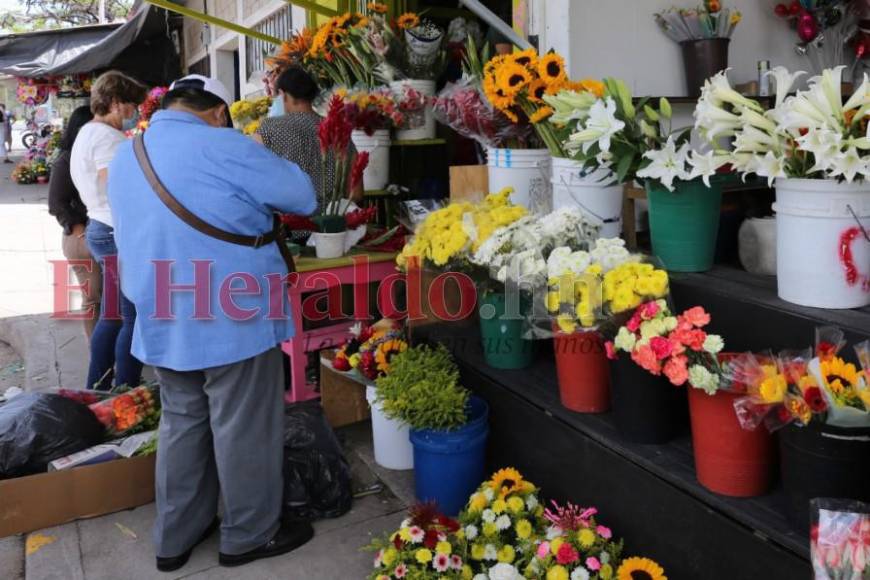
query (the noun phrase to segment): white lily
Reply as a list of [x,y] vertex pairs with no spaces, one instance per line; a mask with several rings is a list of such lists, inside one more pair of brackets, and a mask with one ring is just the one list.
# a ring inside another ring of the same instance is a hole
[[777,128],[776,123],[772,120],[761,114],[756,111],[746,108],[742,108],[740,116],[740,120],[745,123],[769,133],[774,133]]
[[[861,84],[842,107],[846,111],[863,108],[870,105],[870,79],[866,73],[865,73]],[[855,120],[860,119],[856,114]]]
[[822,91],[826,98],[833,116],[838,118],[842,116],[843,106],[842,93],[841,89],[842,85],[842,72],[846,69],[845,65],[841,65],[833,68],[824,70],[822,76],[822,80],[820,84]]
[[554,113],[551,117],[551,122],[566,125],[573,121],[582,121],[588,117],[589,109],[598,99],[594,94],[585,91],[581,92],[573,91],[561,91],[556,95],[544,95],[543,100],[554,109]]
[[809,130],[805,135],[801,136],[796,139],[800,149],[813,154],[815,160],[815,164],[809,171],[810,174],[818,171],[826,171],[830,168],[833,158],[839,155],[842,149],[843,141],[840,133],[827,128]]
[[694,152],[689,156],[688,161],[692,168],[690,178],[694,179],[700,176],[706,186],[710,188],[710,177],[716,174],[719,168],[728,163],[731,155],[717,154],[713,151],[710,151],[705,154],[701,154]]
[[673,181],[677,179],[689,180],[692,175],[685,169],[690,149],[689,143],[685,143],[677,151],[674,137],[670,136],[662,149],[646,151],[643,156],[653,162],[638,172],[637,176],[642,178],[657,179],[670,191],[674,191]]
[[762,177],[767,177],[769,187],[773,187],[773,183],[776,178],[783,178],[787,177],[785,170],[785,158],[778,156],[769,150],[765,156],[757,159],[757,166],[755,172]]
[[718,106],[711,100],[702,98],[698,103],[694,112],[695,122],[695,129],[699,131],[705,138],[711,141],[718,137],[733,135],[735,131],[741,127],[742,123],[740,116],[730,112]]
[[765,153],[768,151],[780,148],[780,142],[776,137],[758,129],[748,124],[741,132],[737,133],[734,143],[734,150],[738,152],[751,153]]
[[833,177],[843,176],[849,184],[852,182],[857,174],[865,175],[867,172],[867,163],[859,154],[855,147],[850,147],[847,151],[834,157],[831,165],[830,174]]
[[731,163],[735,170],[743,174],[744,180],[747,174],[756,173],[763,156],[752,153],[745,153],[735,152],[732,156]]
[[584,129],[569,136],[569,143],[574,145],[581,144],[584,155],[596,141],[601,151],[610,151],[611,137],[626,127],[624,122],[616,118],[616,102],[608,96],[605,100],[597,100],[589,110],[589,115]]
[[726,75],[727,69],[718,73],[709,79],[702,90],[702,99],[706,90],[710,92],[713,99],[722,102],[726,102],[736,106],[742,106],[759,111],[764,110],[757,102],[742,95],[732,88]]
[[777,66],[766,74],[774,77],[776,88],[776,93],[775,108],[780,107],[794,84],[799,77],[807,74],[803,71],[798,71],[793,74],[788,71],[785,67]]

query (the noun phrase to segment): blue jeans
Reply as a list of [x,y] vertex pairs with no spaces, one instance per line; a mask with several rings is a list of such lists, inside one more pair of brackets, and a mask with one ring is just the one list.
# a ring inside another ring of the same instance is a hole
[[117,254],[113,228],[97,220],[90,220],[86,229],[86,240],[92,256],[100,263],[104,277],[100,316],[91,338],[91,356],[86,387],[99,390],[107,390],[111,389],[113,374],[115,385],[139,386],[143,365],[131,353],[133,331],[136,315],[135,307],[123,294],[120,289],[120,281],[117,266],[106,268],[106,258],[115,258]]

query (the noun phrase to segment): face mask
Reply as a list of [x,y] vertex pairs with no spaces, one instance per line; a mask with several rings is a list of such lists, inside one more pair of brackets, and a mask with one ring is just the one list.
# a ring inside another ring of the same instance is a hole
[[138,123],[139,115],[137,109],[130,118],[125,118],[122,122],[122,131],[129,131],[135,129]]
[[273,99],[273,101],[271,105],[267,117],[275,117],[284,115],[285,111],[284,110],[283,98],[279,95]]

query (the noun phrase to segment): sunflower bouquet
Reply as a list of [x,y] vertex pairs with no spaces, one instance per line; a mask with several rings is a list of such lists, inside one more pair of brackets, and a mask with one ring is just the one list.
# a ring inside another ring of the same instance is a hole
[[268,113],[272,103],[271,97],[266,96],[257,98],[241,100],[234,102],[230,107],[230,115],[236,127],[241,127],[242,131],[245,135],[251,135],[257,130],[262,120]]
[[402,522],[398,530],[387,536],[375,540],[364,549],[375,552],[372,573],[367,577],[371,580],[384,580],[405,578],[423,580],[438,578],[448,580],[471,580],[473,573],[456,548],[459,538],[456,534],[461,527],[458,521],[440,514],[432,503],[413,505],[409,510],[408,517]]
[[598,509],[592,508],[583,508],[570,503],[564,506],[552,501],[552,507],[544,511],[543,518],[549,523],[544,540],[538,543],[533,556],[526,570],[526,577],[543,580],[572,580],[596,578],[605,579],[614,578],[614,572],[619,565],[624,542],[614,540],[611,529],[598,523],[595,518]]
[[458,518],[461,524],[460,535],[464,537],[466,560],[480,578],[522,578],[535,554],[536,545],[544,536],[546,523],[543,518],[544,510],[539,499],[537,486],[525,480],[520,472],[512,468],[506,468],[498,471],[472,494],[467,505]]
[[359,39],[364,38],[368,31],[372,19],[360,13],[348,12],[331,18],[323,24],[311,35],[310,44],[306,37],[298,35],[292,39],[288,48],[295,51],[307,48],[303,60],[303,66],[311,72],[325,84],[329,83],[340,86],[349,86],[360,85],[368,87],[378,86],[373,72],[377,63],[370,52],[360,49]]
[[509,200],[511,190],[507,188],[499,192],[490,194],[479,205],[468,202],[456,202],[428,214],[423,222],[419,224],[411,241],[407,243],[397,258],[397,265],[403,269],[407,268],[410,259],[417,259],[419,268],[426,264],[445,269],[467,269],[473,266],[470,262],[470,258],[499,228],[512,224],[527,214],[525,207],[513,205]]
[[554,156],[565,158],[566,154],[562,141],[557,134],[557,126],[545,121],[553,115],[554,109],[545,102],[545,96],[554,95],[565,89],[587,94],[593,99],[603,94],[604,87],[599,81],[585,80],[576,83],[568,80],[563,57],[553,52],[540,56],[533,48],[511,54],[495,56],[484,65],[482,83],[484,94],[492,105],[515,124],[530,124],[543,144]]
[[409,347],[404,339],[404,334],[398,322],[390,319],[383,319],[374,325],[369,326],[358,323],[351,328],[351,336],[338,350],[332,362],[332,366],[336,371],[354,373],[362,376],[365,381],[372,381],[390,372],[390,364],[394,356],[404,351]]

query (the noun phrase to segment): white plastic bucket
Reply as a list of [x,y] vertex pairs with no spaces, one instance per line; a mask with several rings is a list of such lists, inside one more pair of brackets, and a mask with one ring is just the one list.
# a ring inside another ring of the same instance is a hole
[[336,258],[344,255],[346,251],[346,241],[347,231],[341,231],[343,232],[331,233],[312,232],[312,237],[314,241],[316,257],[320,259]]
[[553,157],[552,162],[551,182],[552,186],[552,210],[564,207],[578,206],[587,214],[601,222],[602,226],[600,236],[604,238],[612,238],[619,237],[622,231],[623,188],[621,184],[614,183],[615,179],[611,171],[601,169],[588,173],[582,168],[582,164],[571,159]]
[[387,186],[389,179],[390,137],[389,130],[378,130],[370,137],[360,130],[353,130],[352,135],[352,140],[357,150],[361,152],[369,152],[369,161],[363,175],[363,186],[365,190],[382,190]]
[[739,230],[738,237],[738,251],[741,264],[749,273],[768,275],[776,275],[776,220],[772,216],[764,218],[749,218],[744,221]]
[[509,186],[513,189],[510,198],[514,204],[523,206],[535,213],[544,214],[550,211],[549,185],[546,178],[549,174],[550,156],[548,149],[509,149],[487,148],[489,192],[497,192]]
[[[402,141],[415,141],[435,138],[437,129],[431,103],[426,105],[422,115],[412,115],[410,128],[396,130],[396,139]],[[424,80],[411,79],[407,80],[390,82],[390,89],[400,98],[406,86],[411,87],[428,98],[435,96],[435,80]]]
[[366,398],[370,405],[374,446],[374,454],[376,462],[384,468],[396,470],[409,470],[414,468],[413,453],[413,447],[410,440],[410,429],[408,425],[386,417],[379,404],[375,402],[376,398],[375,386],[368,385],[366,389]]
[[777,268],[778,296],[784,300],[806,306],[834,309],[856,308],[870,305],[870,243],[865,239],[861,228],[870,229],[870,183],[838,183],[834,180],[798,179],[777,179],[776,188]]

